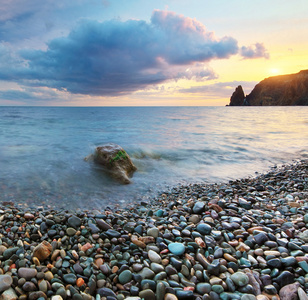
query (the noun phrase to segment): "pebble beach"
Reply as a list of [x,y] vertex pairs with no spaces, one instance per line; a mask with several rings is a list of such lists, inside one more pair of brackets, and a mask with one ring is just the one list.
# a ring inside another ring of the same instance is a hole
[[152,199],[122,208],[118,207],[84,211],[58,211],[41,207],[34,209],[24,209],[2,202],[0,210],[0,300],[29,299],[120,300],[124,299],[167,300],[226,300],[230,299],[251,300],[308,300],[308,160],[301,160],[289,165],[273,168],[266,174],[219,184],[198,184],[176,187]]

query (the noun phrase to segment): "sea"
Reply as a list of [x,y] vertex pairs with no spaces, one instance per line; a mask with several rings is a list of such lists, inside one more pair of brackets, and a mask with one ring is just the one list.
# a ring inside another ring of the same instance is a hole
[[[168,191],[174,187],[198,183],[221,183],[240,178],[254,177],[275,167],[308,157],[308,107],[14,107],[2,106],[0,110],[0,202],[8,202],[23,208],[32,207],[46,207],[51,209],[84,210],[119,206],[123,207],[127,205],[156,197],[160,193]],[[131,184],[123,185],[111,178],[102,167],[85,158],[94,153],[96,147],[108,143],[116,143],[124,148],[138,169],[133,175]]]

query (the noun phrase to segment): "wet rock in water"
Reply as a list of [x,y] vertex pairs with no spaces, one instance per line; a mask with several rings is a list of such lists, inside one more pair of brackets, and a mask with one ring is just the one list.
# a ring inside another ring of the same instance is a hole
[[111,175],[114,178],[123,184],[128,184],[131,182],[130,178],[137,169],[124,149],[118,145],[111,143],[104,145],[96,148],[94,155],[94,161],[98,163],[104,167]]

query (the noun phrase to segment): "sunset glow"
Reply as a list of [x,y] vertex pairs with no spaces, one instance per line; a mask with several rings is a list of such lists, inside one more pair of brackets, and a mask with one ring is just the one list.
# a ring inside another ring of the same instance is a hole
[[17,1],[7,2],[1,7],[0,78],[0,105],[107,106],[139,106],[226,105],[235,87],[241,84],[247,95],[259,81],[271,76],[295,73],[308,68],[308,42],[302,37],[308,35],[308,29],[301,25],[307,21],[306,13],[308,5],[305,1],[263,1],[244,3],[240,0],[215,2],[207,0],[196,0],[189,4],[185,1],[129,1],[105,1],[95,0],[90,3],[84,0],[74,3],[67,0],[56,6],[52,0],[41,2],[29,0],[25,6]]
[[280,70],[276,68],[272,68],[274,69],[270,69],[270,73],[274,75],[278,75],[280,72]]

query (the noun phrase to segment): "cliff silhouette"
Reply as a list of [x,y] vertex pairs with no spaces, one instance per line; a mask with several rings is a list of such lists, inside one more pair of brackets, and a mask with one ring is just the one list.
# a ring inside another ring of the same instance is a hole
[[229,106],[243,106],[247,105],[254,106],[293,106],[297,105],[308,106],[308,70],[303,70],[298,73],[286,75],[282,75],[270,77],[263,80],[254,87],[250,94],[245,97],[242,86],[238,86],[232,96],[231,95]]

